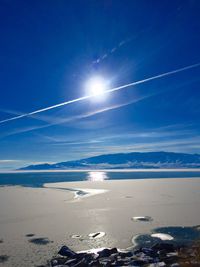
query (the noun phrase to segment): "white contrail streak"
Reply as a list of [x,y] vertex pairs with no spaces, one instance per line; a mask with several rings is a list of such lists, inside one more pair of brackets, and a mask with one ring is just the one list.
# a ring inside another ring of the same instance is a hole
[[[140,84],[141,84],[154,80],[158,79],[175,74],[181,72],[194,68],[196,68],[200,66],[200,61],[199,63],[191,65],[181,68],[171,71],[164,73],[151,77],[141,80],[137,81],[124,85],[110,89],[104,92],[104,94],[106,93],[110,93],[116,91],[130,87]],[[39,113],[47,111],[53,109],[63,106],[73,103],[88,99],[89,99],[95,96],[93,95],[87,95],[89,96],[85,96],[75,99],[64,102],[51,106],[41,109],[28,113],[27,113],[0,121],[0,124],[19,119],[33,115]]]

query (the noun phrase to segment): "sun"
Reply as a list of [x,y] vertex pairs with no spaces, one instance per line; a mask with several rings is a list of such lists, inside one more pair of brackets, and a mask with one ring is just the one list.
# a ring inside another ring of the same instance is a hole
[[90,78],[86,84],[86,88],[88,95],[91,95],[99,98],[100,97],[104,94],[107,89],[107,83],[103,78],[99,76],[95,76],[95,77]]

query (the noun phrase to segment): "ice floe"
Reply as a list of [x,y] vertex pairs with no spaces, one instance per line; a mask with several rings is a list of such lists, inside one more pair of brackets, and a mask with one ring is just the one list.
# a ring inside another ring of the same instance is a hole
[[152,236],[150,237],[155,237],[160,239],[164,241],[167,240],[173,240],[174,239],[171,235],[162,233],[155,233],[150,235]]
[[131,218],[133,221],[148,222],[153,221],[153,218],[149,216],[135,216]]

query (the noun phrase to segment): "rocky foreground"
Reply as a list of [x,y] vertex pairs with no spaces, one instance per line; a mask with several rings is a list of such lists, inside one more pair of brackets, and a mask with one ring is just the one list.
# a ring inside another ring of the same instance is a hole
[[93,267],[108,266],[130,266],[157,267],[161,266],[177,267],[181,266],[186,267],[200,267],[200,243],[196,243],[189,247],[187,246],[178,246],[171,243],[159,243],[149,248],[140,248],[136,250],[130,251],[123,251],[116,248],[111,249],[107,248],[101,249],[97,251],[92,251],[76,253],[66,246],[63,246],[58,252],[57,256],[50,260],[47,266],[56,267],[85,267],[89,266]]

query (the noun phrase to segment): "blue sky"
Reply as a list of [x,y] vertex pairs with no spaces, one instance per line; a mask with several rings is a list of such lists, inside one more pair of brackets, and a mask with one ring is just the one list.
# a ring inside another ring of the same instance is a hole
[[[0,0],[0,7],[0,121],[12,117],[81,97],[87,94],[85,86],[88,79],[97,75],[103,77],[112,88],[143,79],[200,62],[200,22],[199,18],[200,4],[199,0],[163,1],[104,0],[99,1],[55,0],[28,1]],[[140,151],[173,151],[193,153],[200,153],[200,67],[192,69],[108,94],[102,99],[93,98],[16,120],[0,124],[0,169],[11,169],[29,164],[43,162],[56,162],[82,158],[105,153]]]

